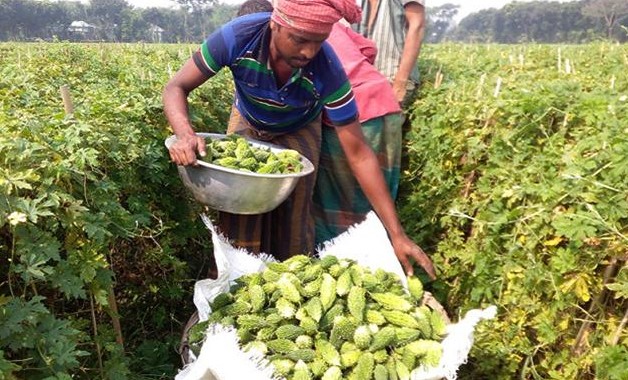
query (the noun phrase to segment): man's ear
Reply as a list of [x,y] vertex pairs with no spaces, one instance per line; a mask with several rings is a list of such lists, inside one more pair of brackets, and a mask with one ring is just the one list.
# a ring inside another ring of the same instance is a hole
[[277,31],[279,26],[280,25],[276,24],[273,20],[270,20],[270,25],[271,31]]

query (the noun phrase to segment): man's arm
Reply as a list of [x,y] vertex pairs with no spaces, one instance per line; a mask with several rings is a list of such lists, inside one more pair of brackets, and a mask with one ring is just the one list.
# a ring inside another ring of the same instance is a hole
[[356,121],[348,125],[336,128],[339,140],[353,173],[372,206],[384,225],[389,235],[397,257],[408,275],[412,275],[413,271],[410,258],[415,261],[424,268],[430,277],[435,278],[435,272],[432,262],[422,249],[408,238],[399,221],[392,198],[387,187],[376,156],[366,142],[359,122]]
[[421,46],[425,31],[425,7],[419,3],[411,2],[404,6],[408,27],[401,59],[400,60],[398,70],[393,82],[393,89],[398,101],[402,102],[406,93],[406,85],[411,72],[416,64],[420,52]]
[[196,136],[189,119],[188,108],[188,95],[193,90],[209,79],[206,75],[202,73],[196,65],[193,59],[189,59],[184,65],[169,81],[166,85],[163,92],[162,97],[165,115],[177,138],[177,142],[169,149],[171,160],[178,165],[192,165],[196,164],[196,153],[198,152],[201,156],[205,156],[205,142],[203,138]]

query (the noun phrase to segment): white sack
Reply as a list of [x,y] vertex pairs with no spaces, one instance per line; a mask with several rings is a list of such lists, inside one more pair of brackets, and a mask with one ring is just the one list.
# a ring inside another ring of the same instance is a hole
[[393,247],[389,239],[385,228],[375,213],[371,211],[367,215],[366,219],[360,223],[351,227],[345,232],[333,239],[324,243],[318,250],[319,257],[323,257],[329,255],[333,255],[341,259],[351,259],[356,261],[357,263],[374,271],[379,268],[397,275],[401,280],[404,287],[407,287],[407,279],[399,261],[395,256]]
[[[277,380],[272,374],[272,367],[258,353],[244,352],[239,348],[239,341],[233,329],[212,325],[209,329],[199,357],[186,367],[176,376],[174,380],[240,380],[244,379]],[[320,257],[331,255],[344,259],[351,259],[373,271],[380,268],[398,275],[406,287],[407,279],[391,245],[384,227],[374,212],[370,212],[365,221],[352,227],[348,231],[325,243],[317,250]],[[211,232],[219,278],[215,280],[208,279],[199,281],[195,284],[194,300],[201,321],[206,321],[211,310],[209,305],[218,294],[228,291],[230,286],[235,279],[243,275],[264,270],[267,261],[277,261],[269,255],[254,256],[242,249],[231,246],[225,238],[218,233],[208,217],[202,214],[201,218]],[[411,380],[430,380],[443,379],[454,380],[459,366],[465,363],[473,343],[473,334],[475,327],[481,320],[494,318],[496,311],[495,305],[482,310],[478,309],[470,310],[461,321],[447,326],[447,335],[443,341],[443,355],[438,366],[427,370],[419,368],[411,372]]]

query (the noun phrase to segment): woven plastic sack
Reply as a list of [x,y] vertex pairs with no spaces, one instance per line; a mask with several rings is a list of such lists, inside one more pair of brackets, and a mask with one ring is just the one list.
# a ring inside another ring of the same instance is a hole
[[[260,353],[241,351],[235,329],[213,324],[208,330],[198,358],[192,357],[190,361],[176,376],[175,380],[274,380],[281,379],[273,375],[273,368]],[[333,255],[343,259],[350,259],[372,270],[380,268],[398,275],[405,286],[407,281],[401,266],[397,259],[384,227],[375,214],[371,211],[364,222],[352,227],[346,232],[319,247],[318,256]],[[199,314],[199,321],[207,320],[211,310],[209,305],[218,294],[228,291],[234,280],[243,275],[257,272],[263,270],[269,261],[277,261],[271,256],[263,254],[255,256],[242,249],[234,248],[226,238],[218,233],[208,217],[202,214],[202,219],[211,233],[218,272],[218,276],[215,280],[209,279],[198,281],[195,285],[194,302]],[[454,380],[459,366],[465,363],[473,343],[473,334],[475,327],[481,320],[494,318],[497,310],[493,305],[483,310],[477,309],[469,311],[462,320],[447,327],[447,335],[443,341],[443,354],[439,366],[426,370],[421,367],[411,372],[411,380],[432,380],[443,379]]]

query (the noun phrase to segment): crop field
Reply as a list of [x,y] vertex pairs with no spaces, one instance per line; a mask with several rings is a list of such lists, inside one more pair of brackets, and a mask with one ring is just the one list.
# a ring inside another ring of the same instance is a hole
[[[425,284],[456,321],[468,310],[497,305],[498,317],[479,326],[469,360],[460,370],[459,379],[626,379],[628,360],[628,45],[598,43],[585,45],[478,45],[444,44],[424,46],[419,63],[423,83],[411,110],[411,128],[405,133],[405,153],[398,208],[405,229],[434,260],[439,278]],[[203,210],[185,190],[163,144],[171,133],[162,112],[161,91],[166,81],[197,47],[185,45],[33,43],[0,45],[0,379],[172,379],[181,365],[177,350],[184,325],[194,310],[192,295],[194,282],[208,276],[212,259],[211,239],[198,216]],[[190,113],[198,132],[224,132],[231,107],[232,87],[226,72],[192,93]]]

